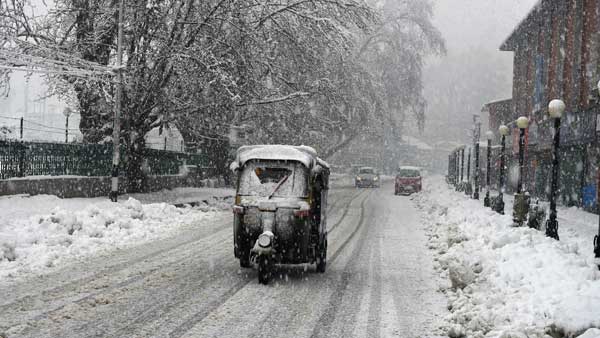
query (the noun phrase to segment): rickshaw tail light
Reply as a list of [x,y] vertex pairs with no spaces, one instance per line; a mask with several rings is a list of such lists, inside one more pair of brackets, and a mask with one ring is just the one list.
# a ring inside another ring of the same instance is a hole
[[233,208],[233,213],[236,214],[244,214],[244,207],[236,205],[234,205]]
[[306,218],[308,217],[310,213],[308,209],[299,209],[294,211],[294,216],[298,218]]

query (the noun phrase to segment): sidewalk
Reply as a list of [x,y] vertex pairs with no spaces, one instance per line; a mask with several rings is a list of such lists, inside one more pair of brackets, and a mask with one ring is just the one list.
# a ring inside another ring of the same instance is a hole
[[[582,254],[588,254],[593,253],[594,246],[593,243],[594,236],[598,234],[598,230],[599,216],[576,207],[563,207],[559,205],[557,208],[559,226],[558,231],[560,240],[571,243],[576,243]],[[513,205],[514,201],[514,194],[507,194],[504,196],[505,206],[505,214],[512,216]],[[546,217],[549,218],[549,202],[540,202],[546,211]],[[481,194],[481,202],[483,205],[483,199],[485,192]],[[496,196],[498,192],[493,192],[490,196]],[[541,231],[545,232],[544,224]]]
[[422,210],[422,217],[429,231],[430,247],[436,254],[437,268],[442,277],[448,279],[448,285],[443,289],[449,300],[448,307],[451,313],[446,319],[448,332],[450,337],[557,337],[578,337],[586,333],[585,337],[600,337],[600,330],[593,329],[600,327],[600,276],[592,250],[593,233],[597,222],[597,216],[572,208],[559,209],[559,233],[562,241],[556,241],[546,237],[544,232],[523,227],[517,228],[512,227],[512,198],[506,196],[506,215],[498,215],[490,209],[483,207],[483,200],[474,200],[450,188],[441,177],[431,177],[425,181],[423,193],[415,196],[414,201]]
[[[38,195],[34,196],[18,195],[0,197],[0,269],[0,282],[25,275],[43,273],[48,270],[100,252],[113,250],[167,237],[184,227],[192,227],[212,222],[225,211],[229,209],[234,193],[233,189],[205,188],[177,188],[158,192],[119,196],[119,203],[110,202],[107,197],[62,199],[51,195]],[[195,207],[179,207],[186,203],[194,203]]]

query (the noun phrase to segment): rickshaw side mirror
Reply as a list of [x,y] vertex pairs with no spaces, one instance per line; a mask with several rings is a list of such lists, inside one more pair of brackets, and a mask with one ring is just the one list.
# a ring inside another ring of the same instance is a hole
[[233,173],[237,173],[239,169],[239,165],[237,161],[235,161],[230,164],[229,168]]

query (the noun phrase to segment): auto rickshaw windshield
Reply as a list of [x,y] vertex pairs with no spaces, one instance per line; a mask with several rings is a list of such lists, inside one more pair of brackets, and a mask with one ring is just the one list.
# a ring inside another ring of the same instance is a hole
[[238,194],[244,196],[275,197],[306,197],[307,193],[307,183],[306,168],[300,162],[280,161],[253,161],[247,163],[244,167],[241,174]]

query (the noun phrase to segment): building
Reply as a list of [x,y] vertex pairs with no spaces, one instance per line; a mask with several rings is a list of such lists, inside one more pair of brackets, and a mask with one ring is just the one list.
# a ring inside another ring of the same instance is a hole
[[[529,117],[530,125],[527,135],[527,160],[526,187],[532,194],[543,198],[547,196],[551,165],[552,123],[547,114],[547,103],[553,99],[560,98],[566,103],[567,109],[561,125],[561,195],[564,205],[595,206],[597,174],[598,148],[597,136],[599,103],[596,85],[600,79],[600,2],[596,0],[540,0],[501,46],[499,50],[514,52],[512,116],[504,122],[509,123],[521,115]],[[513,155],[518,149],[518,132],[512,123],[512,145]],[[490,118],[490,129],[497,129]]]
[[172,151],[179,152],[185,152],[184,141],[182,136],[177,127],[173,126],[162,128],[157,127],[148,132],[145,137],[146,147],[152,149]]
[[505,99],[503,100],[493,101],[484,105],[481,112],[488,116],[488,128],[497,136],[497,132],[500,125],[508,123],[514,120],[514,112],[512,99]]

